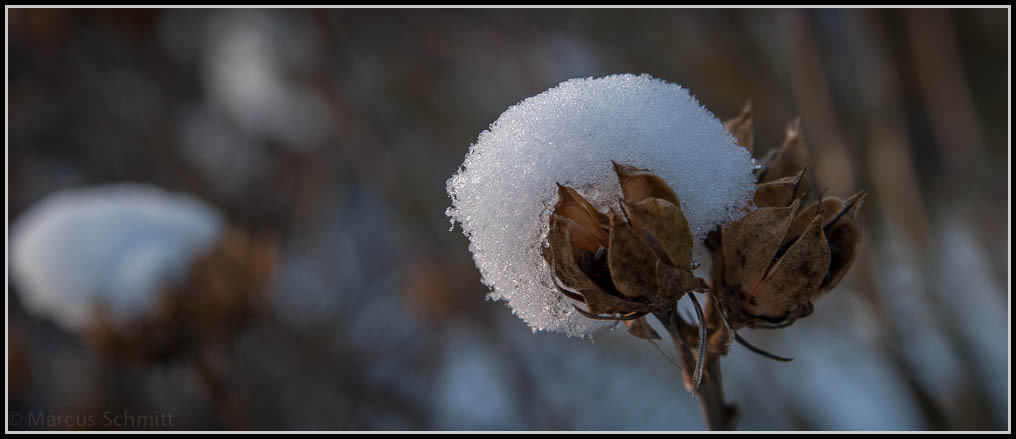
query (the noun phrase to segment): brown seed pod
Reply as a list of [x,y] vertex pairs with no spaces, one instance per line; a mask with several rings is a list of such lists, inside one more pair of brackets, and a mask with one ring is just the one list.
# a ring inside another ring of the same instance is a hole
[[786,326],[811,312],[812,302],[831,289],[844,275],[856,256],[860,239],[860,232],[856,213],[865,195],[862,191],[845,201],[832,197],[826,197],[798,212],[798,199],[787,207],[761,207],[711,237],[714,263],[712,288],[719,297],[729,320],[735,329],[747,326],[765,328]]
[[[833,288],[843,277],[855,258],[859,248],[860,230],[856,213],[865,196],[863,191],[844,201],[836,197],[824,197],[802,209],[798,209],[807,190],[805,175],[808,164],[808,155],[801,135],[800,118],[787,124],[785,139],[780,147],[771,150],[761,159],[756,173],[758,184],[753,202],[757,209],[730,225],[710,232],[705,243],[712,255],[713,269],[711,280],[712,291],[734,330],[747,326],[766,328],[783,327],[812,312],[812,302]],[[725,125],[746,149],[752,150],[750,101],[738,116],[728,120]],[[742,340],[735,333],[735,338],[750,349],[762,353]]]
[[705,282],[695,277],[691,271],[692,235],[676,194],[661,178],[646,170],[614,163],[624,198],[619,199],[621,210],[604,213],[598,211],[573,188],[559,185],[559,198],[551,214],[547,244],[542,255],[551,267],[555,283],[562,294],[586,306],[576,308],[589,318],[623,320],[633,335],[641,338],[654,339],[659,337],[644,320],[644,316],[662,308],[673,306],[689,291],[705,289]]

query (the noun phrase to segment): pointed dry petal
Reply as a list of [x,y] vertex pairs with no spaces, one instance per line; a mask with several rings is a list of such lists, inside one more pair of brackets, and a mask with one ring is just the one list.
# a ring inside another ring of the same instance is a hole
[[688,269],[691,265],[693,240],[688,223],[679,206],[658,198],[651,198],[637,203],[625,202],[626,211],[633,227],[639,233],[648,232],[665,255],[661,256],[670,264],[679,267]]
[[[555,211],[567,207],[573,207],[579,209],[579,213],[587,216],[605,228],[609,223],[609,219],[607,215],[597,210],[583,197],[573,188],[558,184],[559,189],[558,192],[559,198],[558,202],[555,206]],[[576,219],[566,215],[564,216],[574,219]]]
[[584,251],[589,251],[594,253],[600,248],[606,246],[608,236],[603,227],[607,222],[606,216],[598,211],[573,189],[559,184],[559,199],[552,213],[552,222],[554,217],[561,217],[569,219],[573,222],[571,234],[571,243],[574,258],[578,259]]
[[645,316],[636,319],[623,321],[626,326],[627,326],[629,333],[639,338],[647,340],[658,340],[662,338],[659,335],[649,324]]
[[860,248],[861,235],[857,213],[867,194],[862,191],[847,200],[843,209],[832,222],[825,225],[825,232],[831,252],[829,270],[819,287],[819,293],[823,294],[836,286],[851,266]]
[[808,156],[803,144],[800,129],[800,119],[797,119],[788,124],[786,131],[786,137],[781,147],[768,155],[766,161],[763,174],[760,183],[764,183],[777,180],[781,178],[795,175],[808,166]]
[[748,303],[741,304],[747,312],[760,317],[777,318],[787,316],[803,302],[815,298],[818,294],[818,288],[830,265],[830,250],[823,231],[823,221],[821,217],[815,217],[804,233],[771,268],[758,288],[748,293]]
[[772,207],[760,208],[747,214],[744,218],[736,222],[723,231],[721,247],[723,262],[723,283],[727,286],[738,286],[744,291],[749,291],[757,286],[762,277],[772,263],[775,255],[784,237],[799,204],[798,199],[789,207]]
[[752,104],[750,100],[748,100],[739,115],[733,118],[729,119],[724,123],[725,127],[737,140],[739,145],[747,149],[750,154],[753,150]]
[[784,207],[788,206],[797,198],[803,195],[799,188],[805,171],[803,170],[796,175],[779,179],[758,185],[756,191],[754,198],[754,204],[758,207]]
[[622,165],[615,162],[614,167],[618,176],[623,195],[626,201],[637,203],[649,198],[659,198],[670,202],[676,205],[680,205],[675,192],[663,179],[647,170],[626,165]]
[[643,241],[622,216],[613,212],[609,220],[611,224],[609,246],[607,252],[607,257],[612,281],[619,292],[626,296],[633,297],[641,297],[656,291],[657,287],[654,267],[658,258],[649,246]]
[[811,204],[804,209],[797,215],[789,228],[784,242],[795,240],[799,236],[805,231],[819,211],[820,206],[824,225],[842,211],[843,207],[843,201],[836,197],[826,197],[821,200],[821,205],[817,202]]
[[557,286],[571,292],[567,296],[581,295],[591,313],[596,314],[626,313],[638,310],[636,305],[604,290],[598,285],[580,268],[571,248],[571,231],[575,229],[574,222],[566,218],[554,216],[551,222],[551,229],[548,235],[549,248],[545,253],[549,258]]
[[552,216],[551,229],[548,234],[549,249],[544,254],[550,256],[550,261],[554,274],[566,288],[579,291],[590,289],[599,288],[579,267],[576,259],[573,255],[571,232],[576,229],[574,221],[557,216]]

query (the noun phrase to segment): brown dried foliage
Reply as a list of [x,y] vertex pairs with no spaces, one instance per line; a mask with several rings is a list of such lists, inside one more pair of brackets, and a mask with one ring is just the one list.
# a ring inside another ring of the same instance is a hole
[[160,300],[153,313],[122,325],[111,325],[100,308],[87,335],[88,340],[102,352],[130,364],[143,364],[177,357],[205,342],[224,339],[240,330],[265,309],[267,302],[267,285],[276,265],[276,244],[272,241],[255,240],[240,230],[230,230],[211,250],[200,256],[191,264],[188,277],[182,284],[170,286],[160,296]]

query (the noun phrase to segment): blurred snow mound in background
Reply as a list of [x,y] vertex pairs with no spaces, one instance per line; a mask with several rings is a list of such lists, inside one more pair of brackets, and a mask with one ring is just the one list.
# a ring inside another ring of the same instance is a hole
[[573,79],[509,108],[471,147],[460,170],[448,180],[447,189],[453,201],[447,216],[461,225],[485,284],[493,289],[490,298],[508,301],[513,311],[535,330],[561,331],[570,335],[586,335],[606,325],[575,314],[570,303],[554,290],[548,268],[539,251],[547,233],[550,210],[557,198],[555,182],[575,187],[601,210],[616,206],[620,191],[610,160],[649,169],[664,178],[675,189],[694,235],[701,240],[712,227],[740,218],[753,193],[752,158],[725,129],[722,123],[682,87],[645,75],[623,74],[597,78]]
[[224,220],[217,210],[192,196],[172,193],[156,187],[126,183],[68,189],[51,194],[23,213],[10,227],[10,268],[26,310],[52,318],[57,324],[71,331],[81,331],[90,324],[96,310],[100,308],[109,324],[121,325],[152,310],[160,293],[185,276],[191,262],[196,255],[210,247],[223,229]]

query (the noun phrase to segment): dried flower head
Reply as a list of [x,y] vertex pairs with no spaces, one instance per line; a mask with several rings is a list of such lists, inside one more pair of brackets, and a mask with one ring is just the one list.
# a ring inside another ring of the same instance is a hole
[[857,253],[860,235],[856,213],[865,196],[862,191],[845,201],[835,197],[827,197],[799,212],[800,200],[793,200],[790,205],[761,207],[721,231],[718,250],[713,253],[712,289],[722,299],[728,318],[734,327],[780,327],[788,325],[812,312],[812,302],[834,287],[847,271]]
[[[791,325],[796,319],[809,315],[813,309],[813,301],[835,287],[851,265],[859,249],[860,231],[857,212],[866,195],[863,191],[845,200],[835,197],[822,197],[804,209],[800,209],[806,190],[805,174],[808,162],[801,135],[799,119],[788,124],[783,144],[768,153],[756,173],[759,182],[753,199],[756,209],[737,221],[712,233],[706,243],[712,252],[713,268],[710,287],[725,311],[728,320],[734,329],[745,327],[776,328]],[[740,115],[728,121],[726,126],[741,139],[740,143],[747,149],[751,148],[750,102]]]
[[153,186],[134,184],[115,184],[63,190],[50,195],[20,215],[12,226],[12,275],[27,311],[52,319],[59,326],[82,335],[95,346],[120,358],[136,362],[173,356],[189,342],[230,333],[264,304],[265,287],[274,265],[274,244],[252,239],[245,233],[227,228],[221,214],[212,206],[186,194],[171,193]]
[[585,305],[586,309],[575,307],[582,315],[595,319],[624,321],[633,335],[647,339],[660,339],[659,335],[643,320],[647,314],[671,307],[689,291],[705,289],[705,283],[691,272],[693,238],[676,194],[661,178],[643,169],[615,163],[614,168],[618,176],[623,197],[619,202],[620,211],[599,212],[573,188],[559,185],[559,199],[550,217],[549,245],[544,252],[544,257],[551,269],[555,283],[564,295]]

